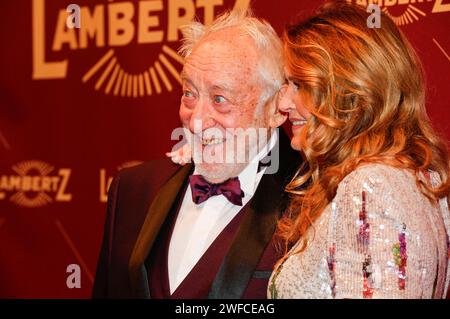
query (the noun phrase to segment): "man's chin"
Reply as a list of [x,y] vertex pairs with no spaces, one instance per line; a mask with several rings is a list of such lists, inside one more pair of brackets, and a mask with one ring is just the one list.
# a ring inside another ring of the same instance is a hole
[[236,164],[232,164],[214,163],[210,164],[206,163],[201,163],[199,164],[195,164],[196,170],[199,174],[203,176],[208,182],[216,184],[221,183],[229,179],[238,175],[237,168]]

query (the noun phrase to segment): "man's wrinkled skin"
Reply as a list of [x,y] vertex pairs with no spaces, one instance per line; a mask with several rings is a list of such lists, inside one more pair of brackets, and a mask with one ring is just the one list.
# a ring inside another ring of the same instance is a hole
[[[184,127],[194,133],[194,120],[201,120],[202,126],[202,136],[194,135],[194,149],[212,154],[220,150],[225,155],[226,150],[225,145],[226,140],[232,138],[236,144],[239,133],[230,135],[225,133],[227,128],[269,128],[269,118],[261,100],[264,84],[258,69],[258,56],[256,47],[252,39],[237,28],[232,27],[214,33],[201,40],[186,59],[182,74],[183,93],[180,109],[180,117]],[[210,182],[219,183],[238,175],[248,163],[196,163],[196,170]],[[246,154],[249,154],[249,149],[258,147],[254,140],[250,145],[246,143]],[[219,139],[212,129],[220,130],[223,139]]]

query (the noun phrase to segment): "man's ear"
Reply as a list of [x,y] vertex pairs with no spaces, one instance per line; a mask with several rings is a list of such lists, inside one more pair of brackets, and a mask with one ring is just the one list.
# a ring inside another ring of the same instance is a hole
[[282,113],[278,108],[277,104],[278,98],[278,92],[273,98],[268,101],[266,109],[268,113],[268,120],[270,128],[276,128],[282,125],[286,120],[288,116],[286,113]]

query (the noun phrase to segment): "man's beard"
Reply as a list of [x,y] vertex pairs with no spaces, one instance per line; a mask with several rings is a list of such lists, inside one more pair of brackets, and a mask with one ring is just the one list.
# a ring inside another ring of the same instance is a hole
[[[206,149],[208,153],[212,153],[213,157],[216,161],[209,161],[203,157],[205,152],[205,147],[212,147],[210,146],[204,146],[197,149],[201,151],[202,155],[201,159],[194,155],[194,160],[196,171],[200,174],[207,180],[212,183],[220,183],[230,178],[238,176],[245,168],[256,156],[259,152],[258,142],[261,137],[258,133],[255,139],[245,140],[244,147],[239,149],[237,148],[243,145],[236,142],[240,138],[244,138],[241,136],[239,137],[233,136],[233,146],[227,148],[227,142],[216,146],[212,149]],[[263,142],[264,147],[267,143],[267,139],[266,138]],[[219,153],[217,157],[213,155],[218,153]]]
[[247,163],[201,163],[195,165],[197,172],[205,178],[208,182],[213,183],[221,183],[231,178],[239,175],[242,170],[249,164]]

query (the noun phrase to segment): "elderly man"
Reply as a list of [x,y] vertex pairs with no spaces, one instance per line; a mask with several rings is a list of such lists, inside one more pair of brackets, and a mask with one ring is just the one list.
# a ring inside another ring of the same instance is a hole
[[[174,164],[168,159],[151,162],[121,171],[114,180],[109,191],[107,219],[94,287],[94,297],[137,298],[265,298],[268,281],[274,263],[279,256],[274,247],[273,236],[277,219],[285,205],[284,186],[299,165],[299,156],[290,148],[287,136],[272,129],[281,124],[285,118],[275,110],[273,100],[283,81],[280,41],[270,25],[244,13],[233,12],[222,15],[208,27],[196,22],[183,29],[184,40],[181,52],[186,57],[182,73],[183,91],[180,109],[180,117],[184,127],[191,133],[194,163],[181,167]],[[278,163],[276,171],[268,174],[273,163]],[[271,158],[273,162],[267,163],[266,158]]]

